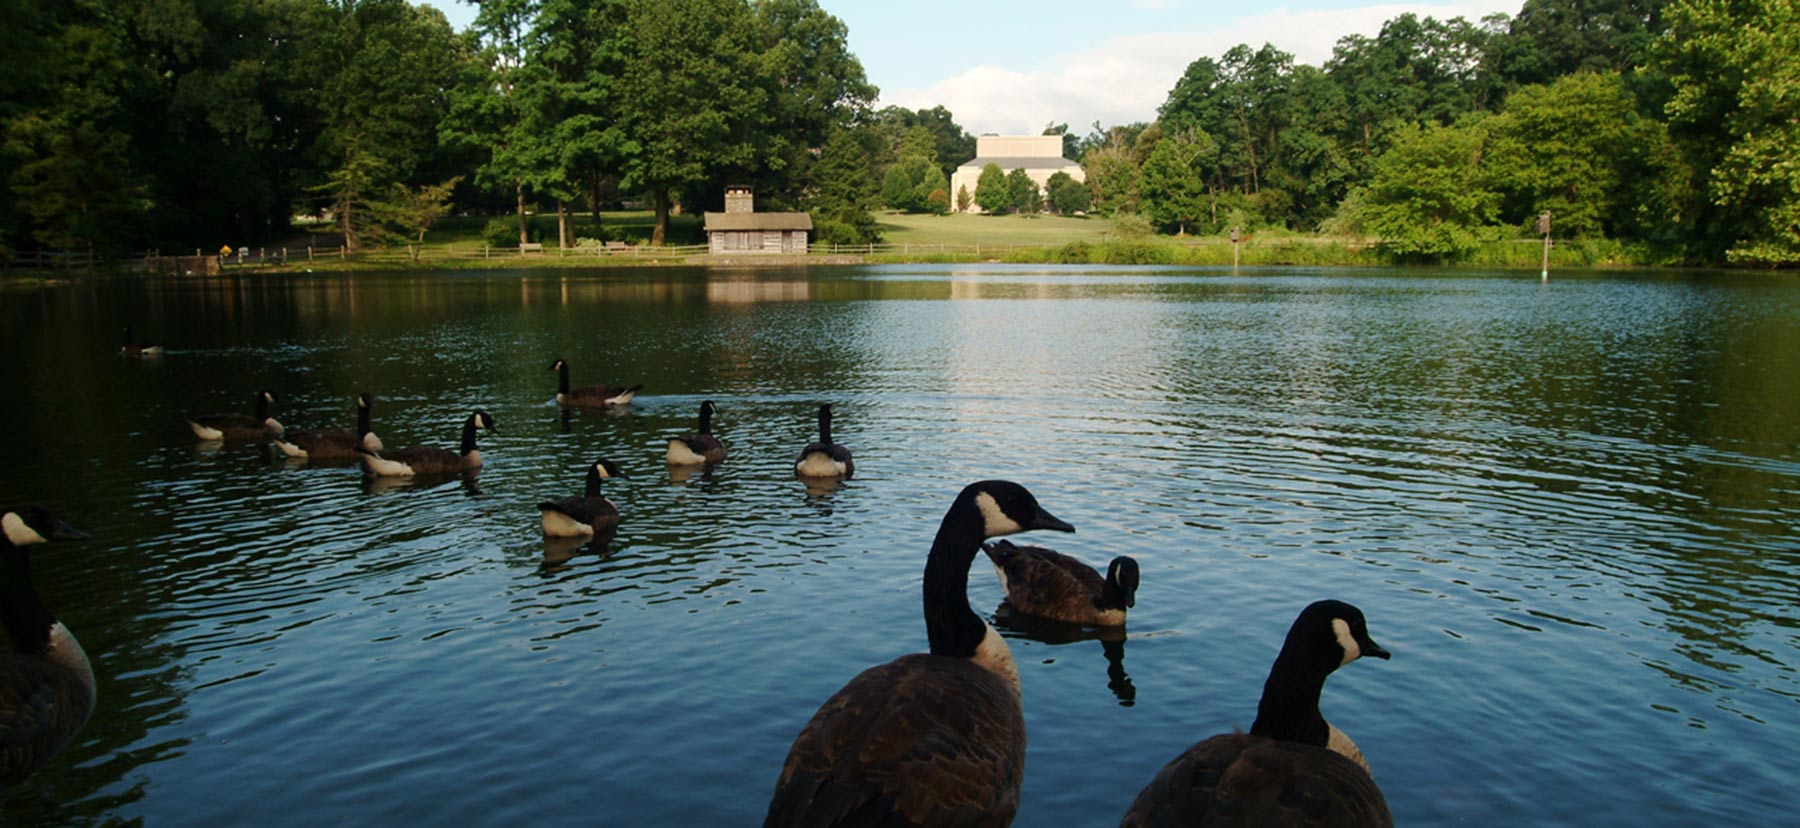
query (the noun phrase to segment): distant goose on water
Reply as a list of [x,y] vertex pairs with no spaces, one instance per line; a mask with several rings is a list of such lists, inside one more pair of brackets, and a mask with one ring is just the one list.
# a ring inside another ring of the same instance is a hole
[[993,563],[1008,604],[1020,613],[1070,623],[1094,626],[1117,626],[1125,623],[1127,609],[1134,606],[1140,568],[1135,560],[1126,556],[1115,557],[1104,579],[1090,566],[1072,557],[1041,547],[1015,545],[1004,539],[982,546],[984,551]]
[[12,651],[0,655],[0,787],[22,780],[68,743],[87,721],[95,706],[95,679],[89,660],[76,639],[42,603],[32,583],[29,547],[51,541],[84,539],[88,536],[66,525],[40,505],[5,510],[0,521],[0,619],[12,642]]
[[218,414],[195,416],[187,421],[198,439],[208,441],[233,440],[266,440],[282,436],[284,427],[269,415],[269,405],[278,399],[273,391],[261,390],[254,397],[254,416],[238,414]]
[[362,452],[361,456],[368,475],[380,477],[406,477],[451,475],[478,470],[484,462],[477,448],[476,433],[478,428],[485,429],[491,433],[497,432],[493,419],[486,411],[476,411],[467,418],[463,425],[459,450],[455,452],[435,446],[420,445],[378,452]]
[[584,537],[618,527],[620,515],[616,504],[602,495],[601,480],[626,477],[618,465],[604,457],[590,465],[587,471],[584,494],[538,503],[544,535],[555,538]]
[[305,430],[288,433],[273,442],[289,458],[315,460],[356,460],[363,451],[381,451],[384,447],[379,437],[372,432],[371,423],[372,395],[365,391],[357,397],[357,427],[354,433],[345,429]]
[[836,826],[1004,826],[1009,824],[1019,805],[1026,741],[1017,670],[1005,641],[969,606],[966,593],[969,568],[983,539],[1032,529],[1074,530],[1044,510],[1022,485],[990,479],[966,486],[945,514],[925,564],[922,601],[931,652],[908,655],[863,671],[828,699],[800,732],[787,756],[764,822],[765,828]]
[[701,404],[698,418],[697,431],[670,439],[668,443],[667,460],[669,465],[686,466],[713,464],[723,461],[726,456],[726,449],[723,443],[711,434],[711,421],[716,409],[713,402],[706,401]]
[[558,391],[556,398],[558,405],[586,407],[611,406],[623,406],[629,404],[642,385],[625,386],[605,384],[588,386],[570,390],[569,369],[564,359],[555,359],[549,368],[558,372]]
[[121,354],[134,357],[154,357],[163,355],[163,346],[159,343],[134,341],[131,326],[124,326],[123,331],[123,344],[120,350]]
[[1266,682],[1256,718],[1248,735],[1238,730],[1204,739],[1168,763],[1136,798],[1120,822],[1122,828],[1217,825],[1385,827],[1394,825],[1390,811],[1362,756],[1350,739],[1324,720],[1318,705],[1324,681],[1335,669],[1365,655],[1385,659],[1391,655],[1370,638],[1361,611],[1340,601],[1319,601],[1305,608],[1293,624]]
[[822,404],[818,411],[819,440],[806,446],[795,461],[796,474],[801,477],[822,478],[850,478],[854,472],[854,464],[850,450],[844,446],[833,442],[831,432],[831,404]]

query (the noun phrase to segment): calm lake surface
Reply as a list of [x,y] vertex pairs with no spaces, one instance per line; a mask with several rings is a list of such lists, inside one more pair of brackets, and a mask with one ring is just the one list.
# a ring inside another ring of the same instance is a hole
[[[1792,277],[1710,273],[1534,274],[981,266],[266,277],[0,286],[7,355],[0,363],[0,503],[43,501],[93,540],[39,548],[38,590],[87,648],[98,674],[99,708],[76,742],[27,784],[0,792],[0,824],[26,826],[463,825],[758,825],[791,740],[821,702],[861,669],[926,647],[917,586],[933,532],[959,488],[982,477],[1017,479],[1079,532],[1019,535],[1097,564],[1124,553],[1141,561],[1144,580],[1123,641],[1012,632],[1030,733],[1021,826],[1111,826],[1154,772],[1193,741],[1252,721],[1262,682],[1294,614],[1319,597],[1355,602],[1394,660],[1353,663],[1326,684],[1325,715],[1359,742],[1401,825],[1792,825],[1800,782],[1800,286]],[[290,429],[350,426],[355,394],[373,391],[375,429],[389,446],[455,443],[461,421],[478,407],[496,418],[478,480],[370,489],[354,467],[296,468],[246,447],[196,447],[185,414],[247,410],[259,387],[283,396],[273,414]],[[624,522],[605,549],[546,545],[534,503],[579,492],[585,465],[604,455],[632,475],[606,487]],[[857,478],[813,492],[791,476],[819,402],[834,403],[836,438],[856,451]],[[708,474],[672,478],[661,451],[710,398],[731,459]],[[558,416],[551,360],[566,357],[576,383],[644,383],[626,414]],[[122,324],[169,347],[161,360],[124,359],[116,353]],[[1002,593],[979,558],[970,602],[991,613]]]

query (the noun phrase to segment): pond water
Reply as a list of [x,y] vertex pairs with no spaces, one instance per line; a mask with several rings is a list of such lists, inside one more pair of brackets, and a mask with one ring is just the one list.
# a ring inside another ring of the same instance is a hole
[[[1079,532],[1021,535],[1097,564],[1124,553],[1141,562],[1144,582],[1123,640],[1012,633],[1030,738],[1019,826],[1111,825],[1160,766],[1198,738],[1250,724],[1268,667],[1294,614],[1325,596],[1357,603],[1394,660],[1353,663],[1328,682],[1322,707],[1362,747],[1401,825],[1787,825],[1800,804],[1793,750],[1800,731],[1800,287],[1791,277],[1712,273],[1535,274],[984,266],[523,272],[96,281],[0,287],[8,353],[0,365],[0,502],[44,502],[93,539],[44,549],[34,563],[40,594],[82,641],[98,671],[99,709],[75,743],[26,784],[0,792],[5,825],[758,825],[791,739],[820,703],[861,669],[926,647],[917,587],[935,525],[964,483],[994,476],[1020,481]],[[281,394],[274,415],[291,429],[349,426],[356,393],[373,392],[375,429],[389,445],[454,444],[462,418],[484,408],[500,427],[480,443],[488,464],[475,481],[371,488],[353,467],[292,467],[249,448],[196,446],[186,413],[246,410],[260,387]],[[534,504],[579,491],[585,464],[604,455],[632,475],[605,487],[624,517],[604,549],[546,545]],[[834,403],[836,438],[856,451],[856,478],[812,491],[790,474],[820,402]],[[700,401],[714,400],[730,459],[708,474],[672,475],[661,455],[667,437],[692,428]],[[627,414],[558,416],[549,363],[567,358],[575,383],[644,383]],[[160,360],[115,353],[123,324],[168,346]],[[980,559],[969,592],[978,612],[999,606],[998,582]]]

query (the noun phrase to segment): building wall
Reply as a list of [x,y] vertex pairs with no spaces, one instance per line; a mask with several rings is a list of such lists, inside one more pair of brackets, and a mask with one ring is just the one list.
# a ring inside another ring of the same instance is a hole
[[804,254],[808,252],[808,232],[803,230],[784,231],[770,230],[755,230],[751,231],[713,231],[708,234],[709,253],[714,255],[725,254]]
[[985,135],[977,137],[977,157],[989,158],[998,157],[1057,158],[1062,157],[1062,137],[1058,135],[1014,136]]
[[[966,187],[971,197],[968,213],[985,213],[974,200],[981,169],[962,167],[956,170],[951,179],[949,190],[951,197],[951,211],[957,211],[957,194],[960,187]],[[1041,191],[1047,189],[1048,180],[1057,172],[1065,172],[1078,182],[1085,182],[1085,172],[1081,166],[1072,162],[1059,169],[1027,169],[1027,174],[1038,186]],[[1060,136],[1047,136],[1057,139],[1060,152]],[[1012,170],[1003,168],[1003,172],[1010,174]]]

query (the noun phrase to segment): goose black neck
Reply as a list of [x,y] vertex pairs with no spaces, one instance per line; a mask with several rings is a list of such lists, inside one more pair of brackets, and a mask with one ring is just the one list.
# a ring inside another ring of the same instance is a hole
[[477,439],[476,435],[477,429],[476,417],[472,416],[465,422],[462,434],[460,448],[460,453],[465,456],[475,451],[477,447],[476,443]]
[[256,395],[255,410],[255,418],[260,421],[268,419],[269,402],[267,394],[260,392]]
[[357,434],[359,438],[365,437],[372,432],[371,419],[371,413],[370,408],[366,405],[359,404],[358,408],[357,423]]
[[964,492],[946,514],[935,538],[926,565],[923,584],[923,604],[931,654],[972,658],[986,633],[986,624],[971,609],[967,599],[967,586],[969,570],[982,540],[983,519],[971,493]]
[[700,411],[697,430],[698,434],[710,434],[710,426],[712,414],[712,407],[703,405]]
[[825,445],[832,445],[831,428],[831,416],[829,406],[821,408],[819,415],[819,426],[820,442]]
[[1308,660],[1284,648],[1267,679],[1251,734],[1279,740],[1300,742],[1319,747],[1326,747],[1330,728],[1318,708],[1324,682],[1331,670],[1321,670],[1307,665]]
[[559,362],[557,366],[559,379],[558,380],[558,394],[567,394],[569,391],[569,372],[566,363]]
[[598,469],[594,467],[590,467],[587,474],[586,481],[585,496],[590,498],[601,497],[601,476]]
[[132,341],[132,328],[126,325],[123,329],[124,344],[130,345]]
[[39,599],[31,579],[29,552],[0,539],[0,624],[8,631],[15,653],[42,653],[48,649],[50,630],[56,620]]

